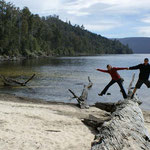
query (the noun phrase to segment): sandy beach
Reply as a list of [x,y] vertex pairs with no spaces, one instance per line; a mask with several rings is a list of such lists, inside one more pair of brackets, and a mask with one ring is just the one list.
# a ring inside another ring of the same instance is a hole
[[[0,149],[3,150],[63,150],[89,150],[91,146],[91,142],[92,142],[96,133],[93,129],[83,124],[81,120],[83,118],[88,118],[90,114],[104,118],[108,116],[108,113],[94,107],[90,107],[90,109],[86,109],[82,110],[75,105],[71,104],[55,103],[44,103],[39,100],[35,100],[24,98],[13,96],[15,95],[0,94]],[[150,133],[150,112],[146,111],[143,111],[146,126]]]

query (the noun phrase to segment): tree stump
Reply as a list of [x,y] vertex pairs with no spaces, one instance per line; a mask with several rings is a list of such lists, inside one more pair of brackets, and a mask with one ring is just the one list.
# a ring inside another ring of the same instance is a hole
[[81,96],[77,96],[71,89],[68,89],[71,94],[73,95],[72,99],[76,98],[74,99],[76,99],[78,103],[80,108],[82,109],[87,108],[89,108],[89,106],[87,105],[88,91],[93,85],[93,84],[90,79],[90,77],[88,77],[88,81],[89,81],[88,85],[84,85],[84,87],[82,91]]

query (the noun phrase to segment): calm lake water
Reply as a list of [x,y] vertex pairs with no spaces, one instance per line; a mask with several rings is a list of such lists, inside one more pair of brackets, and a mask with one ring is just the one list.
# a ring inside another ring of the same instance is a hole
[[[19,96],[22,96],[34,98],[39,98],[48,101],[74,102],[76,103],[76,100],[69,101],[71,95],[68,91],[69,88],[73,90],[78,96],[82,93],[83,85],[88,83],[88,75],[94,84],[92,89],[89,92],[88,103],[92,104],[98,101],[107,102],[113,102],[122,99],[122,96],[119,89],[117,84],[114,84],[108,91],[112,95],[106,95],[102,97],[99,97],[98,94],[105,86],[111,79],[110,75],[96,71],[96,68],[101,68],[106,69],[106,64],[111,64],[112,66],[123,67],[127,67],[139,64],[139,63],[143,63],[143,59],[146,57],[150,58],[150,54],[135,54],[131,55],[108,55],[96,56],[74,57],[69,57],[47,58],[42,58],[38,59],[26,60],[19,62],[0,62],[0,74],[17,78],[21,76],[21,80],[25,80],[34,73],[36,73],[36,77],[27,85],[31,88],[21,88],[17,87],[15,88],[11,88],[0,86],[0,93],[10,93],[15,94]],[[141,89],[137,92],[139,97],[143,101],[142,108],[150,110],[150,89],[147,89],[144,84]],[[119,71],[120,75],[125,79],[124,85],[126,90],[130,82],[133,73],[136,73],[136,79],[137,81],[139,71],[129,71],[125,70],[123,71]]]

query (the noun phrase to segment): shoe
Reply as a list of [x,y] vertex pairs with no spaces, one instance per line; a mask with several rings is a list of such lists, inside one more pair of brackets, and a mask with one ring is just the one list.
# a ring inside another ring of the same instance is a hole
[[111,93],[107,93],[107,95],[111,95]]
[[103,94],[101,93],[97,94],[100,96],[103,96]]

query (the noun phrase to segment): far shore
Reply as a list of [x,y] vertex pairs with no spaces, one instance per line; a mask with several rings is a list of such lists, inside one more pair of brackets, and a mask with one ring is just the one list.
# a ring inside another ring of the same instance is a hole
[[[41,58],[47,58],[62,57],[75,57],[90,56],[94,56],[109,55],[131,55],[134,53],[130,54],[82,54],[68,55],[44,55],[38,56],[40,55],[35,55],[31,57],[19,56],[4,56],[0,55],[0,62],[7,61],[18,61],[30,59]],[[136,54],[140,54],[142,53],[138,53]]]
[[[97,133],[95,130],[89,127],[82,123],[81,119],[85,118],[89,118],[89,115],[93,115],[96,117],[104,118],[108,116],[109,113],[101,110],[93,106],[88,109],[81,109],[75,104],[70,104],[55,102],[45,102],[41,100],[19,97],[14,95],[6,94],[0,94],[0,136],[1,134],[0,141],[0,149],[11,150],[9,149],[22,150],[66,150],[89,150],[91,146],[91,142],[93,141],[95,136]],[[143,111],[146,126],[150,133],[150,111]]]

